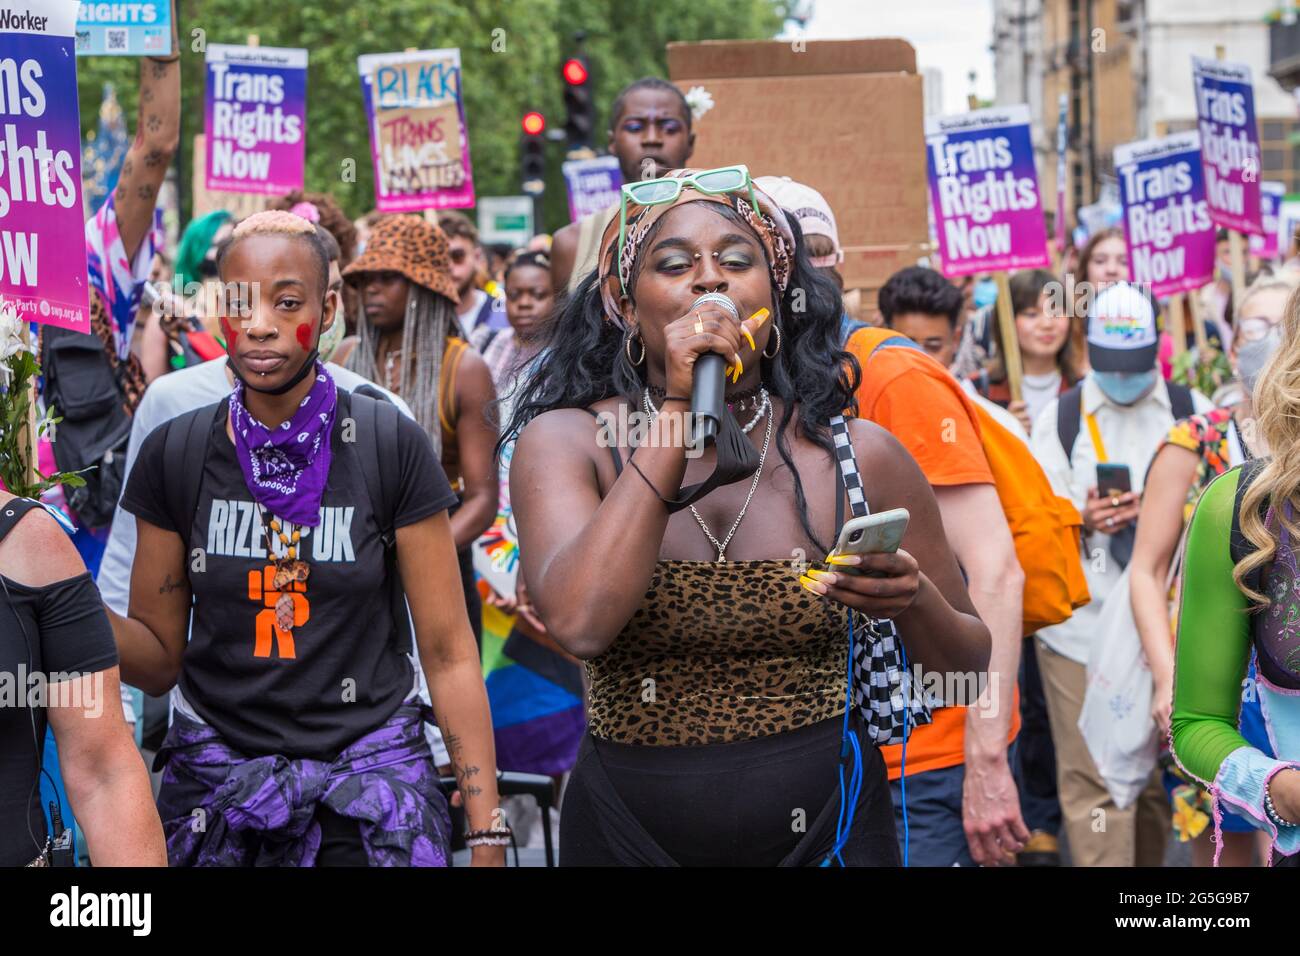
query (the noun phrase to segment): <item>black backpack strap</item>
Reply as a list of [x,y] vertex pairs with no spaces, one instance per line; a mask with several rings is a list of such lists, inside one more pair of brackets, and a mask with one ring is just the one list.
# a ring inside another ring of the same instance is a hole
[[210,433],[216,421],[228,414],[228,398],[219,402],[189,411],[169,421],[165,426],[163,458],[163,488],[167,499],[164,504],[186,548],[189,547],[191,529],[198,510]]
[[[1233,505],[1230,535],[1230,555],[1234,565],[1238,563],[1255,550],[1255,546],[1244,535],[1241,528],[1241,510],[1246,491],[1267,464],[1267,459],[1254,459],[1241,466]],[[1243,582],[1254,591],[1261,592],[1262,580],[1261,569],[1257,568]],[[1267,509],[1267,501],[1261,504],[1261,519],[1265,516]]]
[[1057,426],[1058,438],[1068,461],[1072,458],[1073,449],[1079,433],[1082,413],[1082,381],[1059,395],[1057,413]]
[[41,503],[32,499],[15,497],[0,509],[0,540],[3,540],[19,521],[30,511],[43,508]]
[[353,416],[361,467],[384,547],[389,553],[396,547],[395,513],[399,462],[398,433],[400,410],[389,401],[377,399],[363,393],[349,393],[339,389],[339,412],[344,417]]
[[1189,417],[1195,413],[1195,408],[1191,389],[1187,386],[1172,382],[1166,382],[1174,421],[1180,421]]

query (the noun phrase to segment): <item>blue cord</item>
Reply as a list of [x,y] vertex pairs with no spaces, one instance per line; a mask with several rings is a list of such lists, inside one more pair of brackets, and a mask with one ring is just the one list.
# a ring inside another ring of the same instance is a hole
[[[864,778],[861,748],[856,735],[850,732],[850,716],[853,705],[852,699],[854,631],[852,611],[848,611],[849,643],[847,665],[846,698],[838,772],[839,786],[841,802],[837,822],[835,843],[820,866],[830,866],[832,858],[837,860],[842,867],[846,865],[841,854],[850,834],[856,805],[860,797]],[[851,754],[853,758],[853,768],[846,789],[844,769],[846,760]]]
[[[903,867],[907,868],[909,864],[910,837],[906,793],[906,752],[911,726],[910,701],[905,700],[904,715],[904,730],[901,753],[900,781],[903,824]],[[900,637],[899,643],[905,686],[910,696],[910,687],[907,682],[908,666],[905,648]]]

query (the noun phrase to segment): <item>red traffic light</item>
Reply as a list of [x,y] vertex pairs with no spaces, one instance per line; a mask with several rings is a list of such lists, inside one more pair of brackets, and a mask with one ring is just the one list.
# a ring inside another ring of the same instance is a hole
[[570,58],[565,63],[562,71],[565,81],[571,85],[577,86],[586,83],[588,79],[588,70],[584,63],[578,58]]
[[545,128],[545,120],[543,115],[535,110],[524,115],[522,119],[522,127],[526,134],[533,135],[537,135],[542,133]]

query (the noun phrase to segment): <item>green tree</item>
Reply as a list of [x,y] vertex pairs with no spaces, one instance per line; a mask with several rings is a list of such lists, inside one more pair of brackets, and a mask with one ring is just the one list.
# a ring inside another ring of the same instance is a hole
[[[476,194],[511,195],[519,192],[519,120],[528,109],[540,109],[553,127],[563,124],[561,63],[574,49],[573,32],[586,31],[584,49],[591,63],[602,132],[608,119],[604,112],[620,87],[642,75],[667,75],[666,44],[671,41],[771,37],[780,29],[786,6],[785,0],[659,0],[647,4],[598,0],[476,0],[471,4],[441,0],[308,0],[302,3],[276,3],[265,0],[179,0],[178,19],[183,60],[183,103],[181,161],[182,222],[188,219],[193,137],[202,132],[205,75],[202,49],[206,43],[244,44],[255,33],[263,46],[306,47],[309,51],[306,187],[334,194],[350,215],[358,216],[373,206],[373,173],[356,61],[358,54],[458,46]],[[82,133],[94,126],[103,82],[115,82],[124,109],[135,124],[137,60],[105,57],[78,60]],[[560,169],[564,144],[549,145],[545,225],[550,231],[568,222],[566,197]],[[344,181],[342,173],[347,160],[355,162],[355,182]]]

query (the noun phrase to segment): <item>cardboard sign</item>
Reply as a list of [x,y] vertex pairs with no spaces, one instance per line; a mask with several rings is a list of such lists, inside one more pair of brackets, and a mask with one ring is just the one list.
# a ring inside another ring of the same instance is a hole
[[364,55],[357,58],[370,136],[376,188],[376,208],[382,212],[407,212],[427,209],[460,208],[474,206],[474,189],[461,86],[459,49],[442,49],[390,54]]
[[570,217],[570,222],[576,222],[587,215],[602,211],[619,202],[622,175],[617,156],[603,156],[592,159],[563,162],[562,169],[568,190]]
[[1263,232],[1259,181],[1261,167],[1259,139],[1256,123],[1250,67],[1246,65],[1193,56],[1193,76],[1207,197],[1211,216],[1217,225],[1247,233]]
[[0,4],[0,140],[3,145],[4,176],[0,180],[0,293],[15,306],[19,318],[85,332],[90,330],[86,246],[80,166],[80,135],[74,35],[78,4],[73,0],[6,0]]
[[1030,135],[1028,106],[1019,105],[926,119],[926,154],[932,207],[934,211],[943,275],[953,277],[985,272],[1047,267],[1050,263]]
[[172,52],[171,31],[171,0],[87,0],[81,4],[76,24],[76,55],[170,56]]
[[207,148],[205,185],[208,190],[276,195],[303,188],[304,179],[306,115],[305,111],[307,50],[209,44],[206,57],[205,135]]
[[1266,181],[1261,183],[1261,218],[1263,233],[1249,236],[1249,248],[1252,254],[1267,259],[1275,259],[1284,254],[1289,245],[1289,235],[1283,243],[1280,230],[1280,209],[1286,193],[1285,183]]
[[484,244],[504,243],[516,248],[527,244],[534,234],[534,199],[530,196],[510,196],[506,197],[483,197],[479,199],[476,209],[480,242]]
[[1199,133],[1191,131],[1159,139],[1144,140],[1116,147],[1114,159],[1120,190],[1131,280],[1150,285],[1152,293],[1159,297],[1199,288],[1214,277],[1216,229],[1209,213],[1202,174]]

